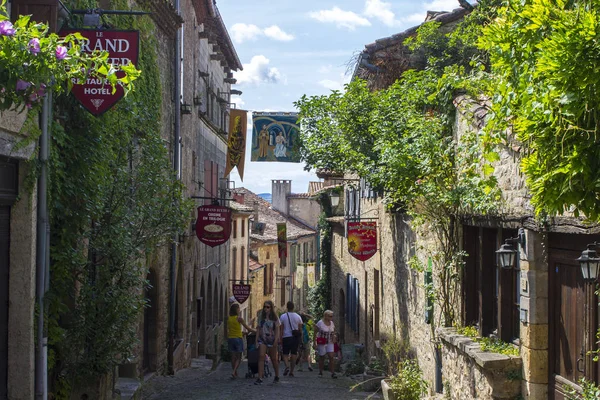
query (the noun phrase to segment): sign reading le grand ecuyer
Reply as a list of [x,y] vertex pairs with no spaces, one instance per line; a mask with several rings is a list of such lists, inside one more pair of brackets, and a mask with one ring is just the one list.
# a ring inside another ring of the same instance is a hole
[[[58,33],[61,37],[78,32],[86,39],[82,46],[82,51],[90,53],[95,50],[108,52],[109,56],[107,61],[116,67],[129,64],[137,65],[139,53],[139,31],[89,30],[66,29]],[[89,77],[85,82],[73,81],[72,93],[89,112],[96,116],[103,114],[116,104],[124,95],[124,88],[117,84],[115,93],[110,85],[105,79]],[[125,75],[124,72],[117,72],[117,77],[121,78]]]
[[207,206],[198,206],[198,217],[196,223],[196,235],[201,242],[209,246],[214,247],[223,244],[229,240],[231,229],[231,209],[223,206]]
[[238,303],[242,304],[247,300],[250,295],[250,292],[251,286],[246,284],[233,284],[232,287],[233,295],[236,300]]
[[377,229],[376,222],[347,222],[348,240],[348,251],[353,257],[361,261],[365,261],[372,257],[377,251]]

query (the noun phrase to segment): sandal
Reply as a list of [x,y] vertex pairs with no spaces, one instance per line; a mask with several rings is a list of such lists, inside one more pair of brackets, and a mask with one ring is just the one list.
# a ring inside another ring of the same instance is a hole
[[262,379],[258,378],[254,383],[254,385],[261,385],[263,383]]
[[309,366],[308,369],[308,371],[313,372],[313,368]]
[[288,369],[290,368],[285,368],[283,375],[286,376],[287,376],[290,370]]
[[336,374],[334,373],[331,374],[332,379],[337,379],[338,378]]

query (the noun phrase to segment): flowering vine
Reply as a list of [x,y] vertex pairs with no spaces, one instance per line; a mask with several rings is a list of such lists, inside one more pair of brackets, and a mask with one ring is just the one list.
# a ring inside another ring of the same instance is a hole
[[84,39],[79,33],[69,34],[62,38],[51,32],[46,24],[30,22],[30,16],[21,16],[13,23],[9,21],[5,4],[7,0],[1,0],[0,9],[0,111],[14,108],[18,110],[39,107],[46,91],[50,89],[58,93],[71,88],[74,82],[92,77],[102,77],[115,89],[115,85],[122,85],[126,93],[133,88],[133,82],[141,73],[132,65],[115,67],[108,62],[108,53],[97,51],[86,53],[81,50]]

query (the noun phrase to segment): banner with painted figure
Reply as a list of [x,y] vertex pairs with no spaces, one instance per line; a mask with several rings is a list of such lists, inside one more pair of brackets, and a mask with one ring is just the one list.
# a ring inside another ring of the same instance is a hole
[[243,182],[245,156],[246,142],[247,118],[247,110],[231,109],[230,118],[230,130],[227,147],[227,154],[226,167],[224,175],[227,178],[234,167],[237,167],[240,178]]
[[377,227],[376,222],[347,222],[348,240],[348,251],[353,257],[361,261],[365,261],[372,257],[377,251]]
[[286,223],[277,223],[277,230],[278,252],[279,257],[282,261],[281,262],[281,266],[286,265],[285,261],[287,257],[287,230]]
[[252,142],[251,161],[268,162],[300,162],[300,155],[298,146],[299,140],[299,127],[297,124],[297,113],[288,113],[276,112],[272,113],[262,112],[253,112],[253,127]]

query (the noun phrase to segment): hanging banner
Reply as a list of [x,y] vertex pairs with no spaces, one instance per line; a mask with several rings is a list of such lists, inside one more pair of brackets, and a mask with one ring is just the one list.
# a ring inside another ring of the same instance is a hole
[[272,162],[300,162],[299,143],[299,128],[297,124],[297,113],[277,113],[253,112],[253,127],[252,142],[251,161]]
[[237,302],[241,304],[242,304],[249,298],[251,291],[251,285],[243,284],[233,284],[232,287],[233,295]]
[[309,264],[307,264],[307,278],[308,286],[312,288],[313,287],[314,287],[316,282],[315,279],[315,272],[316,274],[315,268],[315,264],[313,263]]
[[348,240],[348,250],[351,255],[358,260],[365,261],[372,257],[377,251],[377,229],[376,222],[347,222]]
[[[81,47],[82,52],[90,53],[96,50],[108,52],[108,62],[117,67],[130,64],[137,65],[139,54],[139,31],[132,31],[64,29],[59,32],[59,36],[63,37],[69,34],[79,32],[86,40]],[[89,78],[84,81],[74,79],[71,91],[84,108],[95,116],[99,116],[114,106],[125,94],[123,87],[119,85],[115,86],[115,93],[106,79],[98,78]],[[119,79],[125,76],[125,72],[120,71],[116,74]]]
[[227,155],[226,166],[224,176],[227,177],[233,168],[237,167],[240,178],[243,182],[246,142],[247,118],[247,110],[230,109],[230,130],[227,147]]
[[304,281],[305,271],[306,266],[302,264],[298,265],[295,273],[295,277],[294,281],[296,289],[302,289],[304,285]]
[[278,253],[279,257],[282,261],[282,265],[286,265],[284,260],[287,258],[287,230],[286,223],[277,223],[277,231],[278,249]]
[[198,217],[196,223],[196,235],[201,242],[209,246],[214,247],[226,243],[229,239],[231,231],[231,209],[223,206],[202,206],[198,208]]

